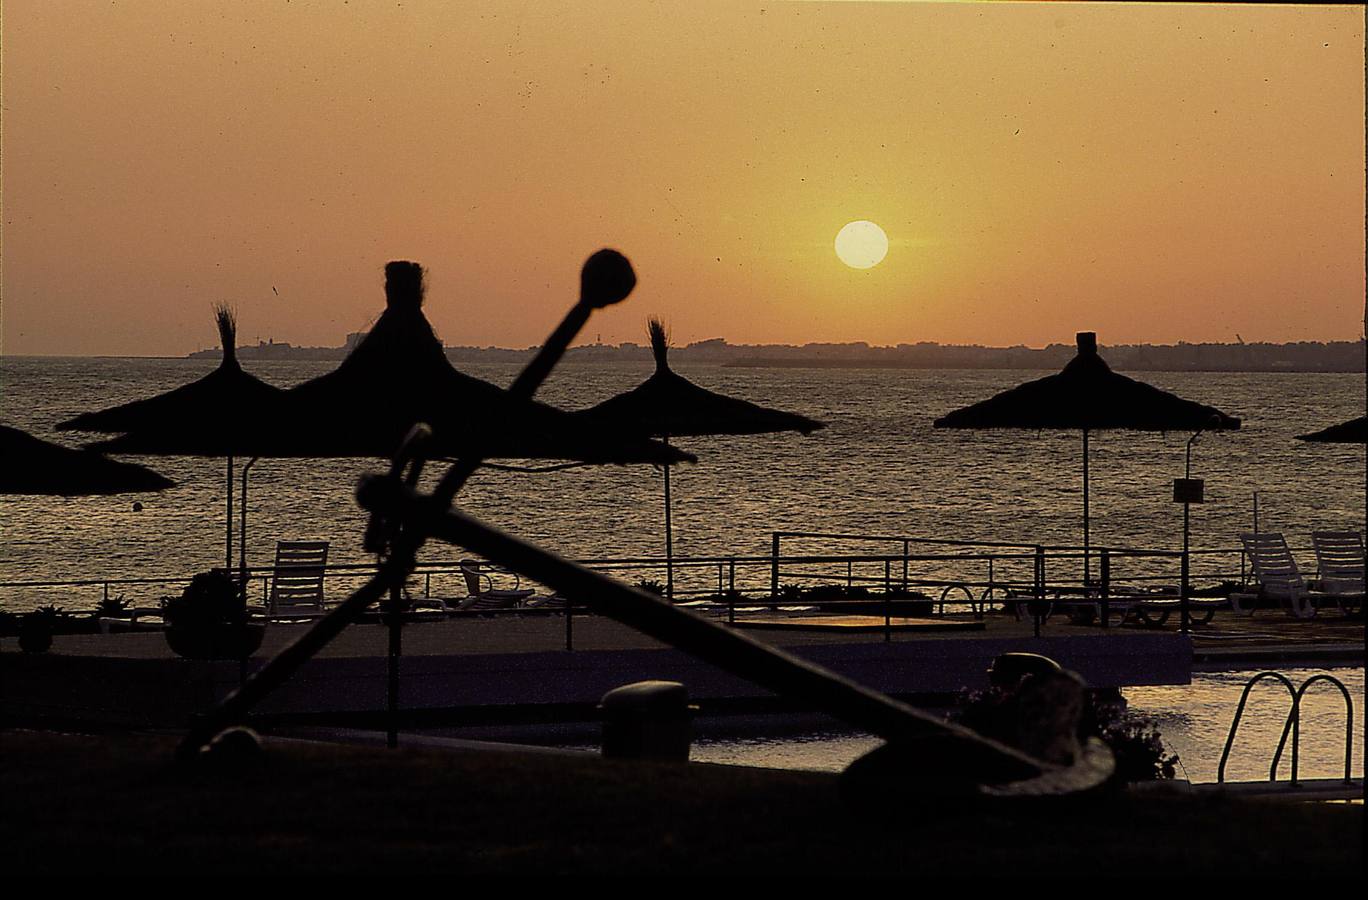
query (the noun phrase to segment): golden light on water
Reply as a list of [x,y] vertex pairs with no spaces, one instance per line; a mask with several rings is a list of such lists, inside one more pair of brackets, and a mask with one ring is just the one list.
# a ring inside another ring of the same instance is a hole
[[876,266],[885,258],[889,245],[887,236],[881,227],[872,221],[860,220],[851,222],[842,227],[835,239],[835,252],[842,262],[851,268],[866,269]]

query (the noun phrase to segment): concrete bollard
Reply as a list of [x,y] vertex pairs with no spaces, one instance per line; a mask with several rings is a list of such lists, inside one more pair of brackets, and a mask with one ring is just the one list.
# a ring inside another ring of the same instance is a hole
[[1026,676],[1040,676],[1061,672],[1061,666],[1055,661],[1042,655],[1028,652],[1007,652],[996,657],[987,672],[990,683],[995,687],[1010,691],[1015,690]]
[[692,718],[698,707],[689,704],[687,689],[682,683],[667,681],[642,681],[617,688],[602,696],[599,709],[603,724],[602,737],[602,754],[610,758],[670,760],[683,762],[688,760],[692,736]]

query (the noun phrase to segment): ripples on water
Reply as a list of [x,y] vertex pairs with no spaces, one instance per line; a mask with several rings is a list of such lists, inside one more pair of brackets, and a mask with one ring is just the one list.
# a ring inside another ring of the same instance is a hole
[[[1255,671],[1194,674],[1192,685],[1125,689],[1130,713],[1153,720],[1170,752],[1180,756],[1179,777],[1198,783],[1216,781],[1219,761],[1242,690]],[[835,731],[819,731],[798,735],[697,741],[691,756],[693,761],[836,772],[882,742],[866,734]],[[1291,704],[1285,688],[1264,681],[1252,691],[1226,770],[1227,781],[1265,780]],[[1330,685],[1312,686],[1303,699],[1299,770],[1301,778],[1335,778],[1343,776],[1345,745],[1345,709],[1342,695]],[[1327,672],[1345,683],[1354,700],[1355,722],[1362,722],[1364,694],[1364,668],[1327,670],[1291,669],[1284,671],[1297,686],[1318,672]],[[1355,777],[1363,777],[1362,725],[1356,726],[1352,760]],[[1290,777],[1290,742],[1278,770],[1281,781]]]
[[[680,442],[700,457],[699,465],[676,469],[672,482],[677,555],[765,554],[774,529],[833,530],[1048,543],[1079,542],[1081,443],[1078,433],[933,430],[934,417],[1046,372],[745,369],[685,365],[679,370],[701,385],[825,420],[829,427],[815,434],[698,438]],[[1263,522],[1306,544],[1309,530],[1363,522],[1363,449],[1298,442],[1293,435],[1363,413],[1361,375],[1143,373],[1144,380],[1244,418],[1243,431],[1203,436],[1194,453],[1194,474],[1207,479],[1208,504],[1192,508],[1195,544],[1231,546],[1251,522],[1251,490],[1260,489]],[[149,457],[141,460],[178,481],[178,487],[157,495],[63,499],[8,496],[0,506],[0,580],[179,576],[223,562],[223,460]],[[662,555],[661,475],[651,467],[599,467],[536,475],[483,471],[460,495],[464,509],[571,557]],[[72,415],[155,394],[197,378],[216,365],[208,360],[0,358],[4,421],[64,443],[82,438],[53,432],[52,425]],[[351,496],[358,475],[381,464],[363,460],[260,460],[251,471],[249,564],[269,565],[277,539],[328,539],[333,562],[367,562],[360,545],[364,521]],[[1179,548],[1182,509],[1170,502],[1170,479],[1182,474],[1185,434],[1105,432],[1092,437],[1093,543]],[[649,363],[572,363],[561,366],[539,396],[565,408],[583,408],[637,384],[650,373]],[[276,385],[291,386],[330,369],[334,362],[249,362],[248,369]],[[520,367],[513,364],[467,365],[469,373],[506,386]],[[63,599],[33,592],[0,600],[14,607]],[[426,559],[455,560],[453,548],[428,548]],[[740,572],[743,582],[759,586],[767,572]]]

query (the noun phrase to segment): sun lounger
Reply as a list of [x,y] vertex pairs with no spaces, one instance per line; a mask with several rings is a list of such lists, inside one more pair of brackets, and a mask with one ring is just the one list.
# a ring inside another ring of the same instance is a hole
[[[1145,592],[1129,592],[1123,588],[1106,600],[1107,618],[1118,617],[1115,624],[1124,624],[1129,621],[1148,627],[1161,627],[1174,614],[1180,613],[1182,605],[1178,587],[1174,586]],[[1059,606],[1068,609],[1071,622],[1078,624],[1091,624],[1102,619],[1103,601],[1096,597],[1083,598],[1058,598],[1049,600],[1051,614]],[[1209,623],[1217,610],[1228,606],[1226,598],[1190,597],[1188,601],[1190,621],[1200,626]]]
[[105,615],[97,618],[100,633],[105,634],[138,631],[159,631],[165,628],[162,607],[132,607],[124,610],[124,615]]
[[1348,614],[1363,603],[1365,589],[1364,548],[1361,535],[1356,531],[1315,531],[1312,535],[1318,566],[1317,586],[1322,595],[1334,602],[1343,614]]
[[1245,552],[1251,562],[1258,585],[1257,594],[1239,592],[1231,595],[1232,607],[1242,614],[1252,615],[1259,599],[1275,599],[1283,602],[1289,614],[1298,618],[1311,618],[1317,613],[1314,596],[1303,578],[1282,534],[1270,531],[1269,533],[1242,533],[1240,537]]

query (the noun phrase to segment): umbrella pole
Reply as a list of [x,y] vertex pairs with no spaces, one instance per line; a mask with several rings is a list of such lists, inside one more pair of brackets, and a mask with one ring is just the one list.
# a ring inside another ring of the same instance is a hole
[[[247,516],[248,480],[249,470],[259,457],[252,457],[242,466],[241,475],[240,521],[239,536],[239,588],[243,611],[243,628],[245,634],[246,624],[246,606],[248,594],[248,572],[246,558],[247,548]],[[248,655],[244,654],[239,660],[239,686],[245,681],[247,673]]]
[[[665,463],[664,468],[664,488],[665,528],[667,559],[666,576],[666,598],[673,601],[673,559],[671,510],[670,463]],[[664,436],[663,441],[668,447],[669,443],[668,436]]]
[[399,686],[399,661],[402,651],[400,608],[402,601],[402,581],[395,581],[390,588],[390,607],[387,614],[388,624],[387,697],[388,714],[387,719],[387,747],[391,749],[398,747]]
[[247,595],[247,582],[248,578],[247,557],[248,478],[250,467],[257,461],[258,457],[252,457],[244,465],[241,472],[240,520],[239,533],[239,567],[242,596],[245,602]]
[[233,492],[234,488],[233,477],[233,457],[228,455],[226,465],[226,526],[225,571],[231,574],[233,550]]
[[1083,560],[1084,568],[1084,585],[1085,593],[1090,583],[1090,524],[1089,501],[1089,431],[1085,428],[1083,432],[1083,520],[1084,556]]

